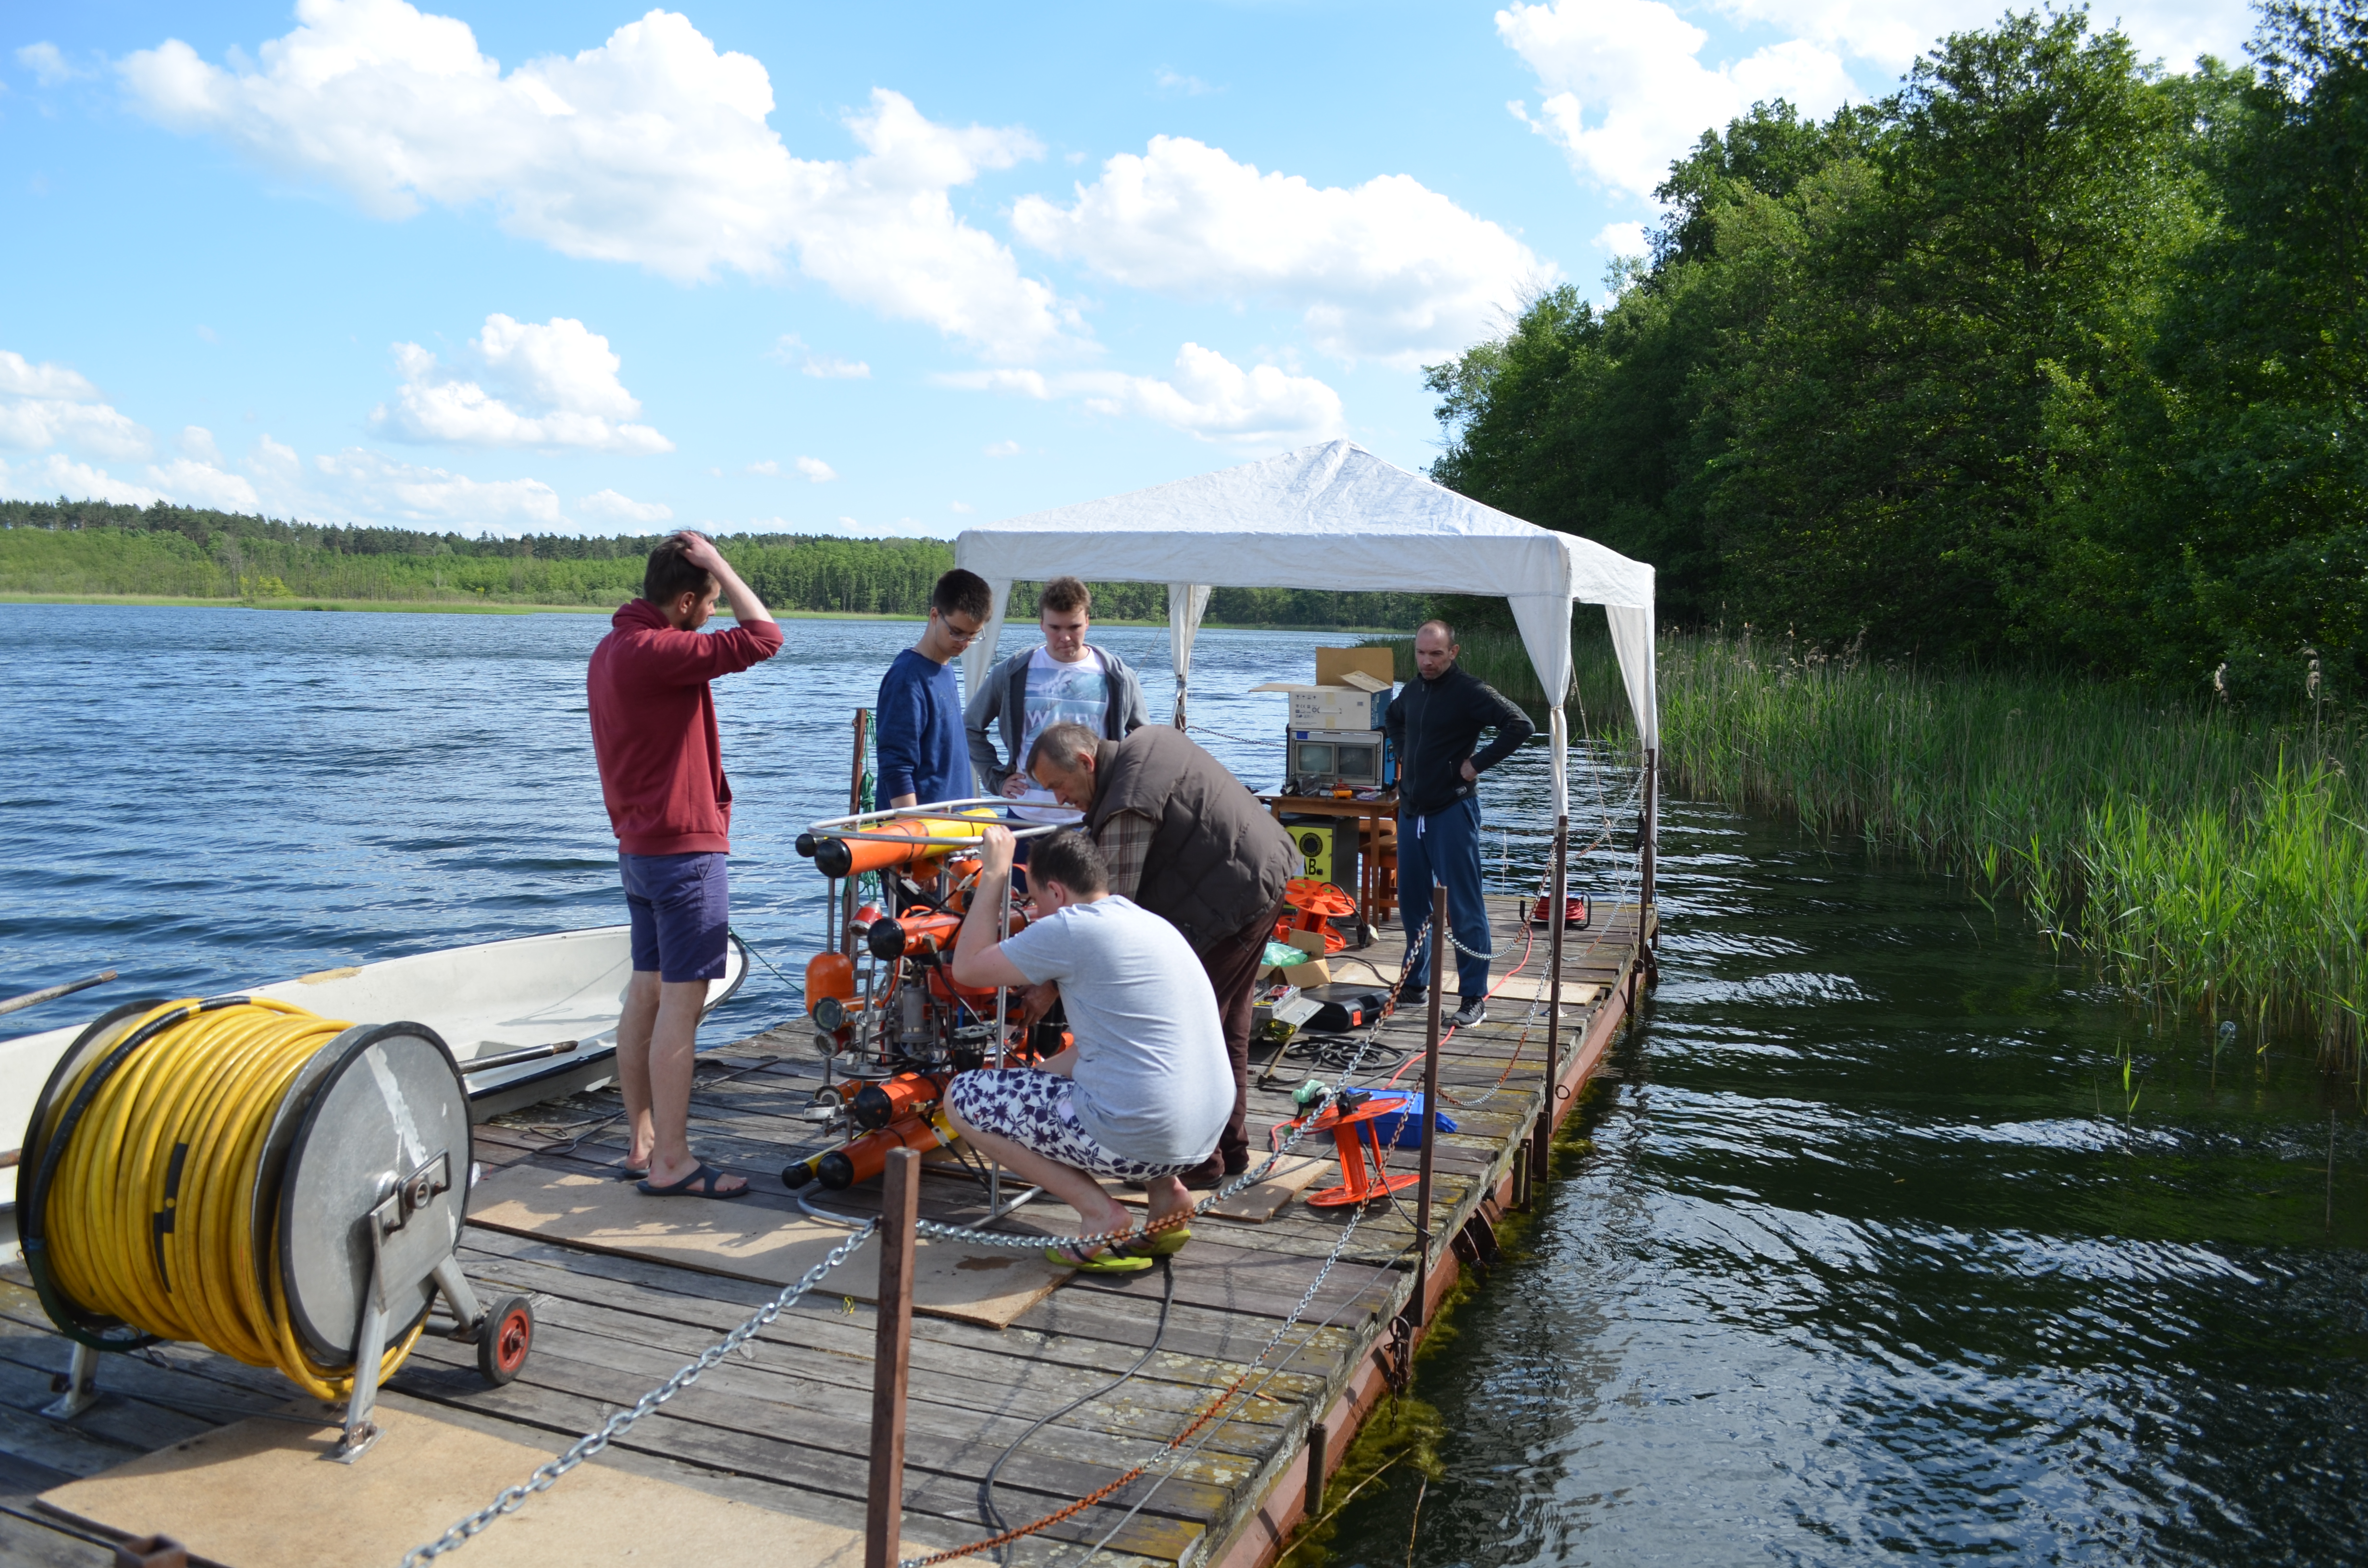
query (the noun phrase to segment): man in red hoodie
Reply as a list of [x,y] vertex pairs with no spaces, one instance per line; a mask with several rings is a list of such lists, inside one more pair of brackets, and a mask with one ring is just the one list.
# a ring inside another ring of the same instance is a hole
[[[706,537],[686,530],[662,540],[647,558],[643,597],[621,607],[590,659],[587,683],[589,715],[604,797],[620,848],[620,866],[632,923],[632,973],[618,1030],[618,1082],[632,1131],[626,1170],[651,1195],[727,1198],[746,1195],[748,1184],[696,1160],[689,1149],[687,1121],[696,1032],[711,982],[725,973],[728,927],[726,862],[732,795],[723,769],[710,681],[771,657],[783,639],[767,609]],[[729,631],[701,634],[722,594],[728,594],[737,624]]]

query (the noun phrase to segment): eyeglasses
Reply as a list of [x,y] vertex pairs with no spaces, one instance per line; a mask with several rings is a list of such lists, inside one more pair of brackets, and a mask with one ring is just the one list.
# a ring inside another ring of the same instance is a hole
[[975,640],[984,630],[984,626],[974,625],[968,631],[964,631],[949,618],[940,617],[940,623],[946,635],[951,640],[961,643],[967,643]]

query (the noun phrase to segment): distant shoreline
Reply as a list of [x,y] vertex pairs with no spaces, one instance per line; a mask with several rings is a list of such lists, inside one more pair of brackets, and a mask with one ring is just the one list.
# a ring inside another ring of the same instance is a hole
[[[302,611],[500,615],[559,614],[613,615],[613,606],[527,604],[477,600],[362,600],[291,597],[251,600],[171,596],[32,594],[0,592],[0,606],[21,605],[116,606]],[[1332,635],[1406,635],[1405,629],[1383,627],[1320,627],[1227,622],[1211,619],[1201,622],[1201,630],[1242,630],[1305,632]],[[841,611],[775,610],[777,620],[905,621],[918,624],[920,618],[906,615]],[[1105,627],[1155,628],[1167,626],[1166,620],[1096,619],[1094,625]]]

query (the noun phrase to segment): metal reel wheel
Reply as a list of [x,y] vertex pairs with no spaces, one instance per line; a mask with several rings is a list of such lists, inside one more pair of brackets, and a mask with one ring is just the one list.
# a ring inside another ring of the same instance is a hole
[[[289,1145],[278,1191],[279,1269],[290,1323],[323,1366],[344,1366],[353,1361],[363,1301],[381,1249],[391,1262],[448,1257],[461,1232],[469,1183],[471,1123],[466,1086],[448,1049],[432,1029],[419,1024],[399,1023],[350,1030],[332,1042]],[[404,1266],[391,1285],[385,1309],[389,1340],[397,1339],[425,1319],[436,1291],[425,1269]],[[404,1230],[374,1248],[370,1212],[442,1155],[446,1187],[406,1201]]]
[[501,1387],[515,1380],[531,1351],[534,1334],[534,1319],[530,1301],[525,1295],[512,1294],[494,1302],[479,1330],[475,1347],[479,1372],[489,1386]]

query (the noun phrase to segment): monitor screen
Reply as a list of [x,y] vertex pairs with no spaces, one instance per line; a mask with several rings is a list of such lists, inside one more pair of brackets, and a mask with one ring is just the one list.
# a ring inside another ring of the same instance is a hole
[[1302,776],[1328,775],[1335,771],[1335,746],[1328,743],[1302,742],[1296,744],[1294,772]]
[[1380,747],[1370,744],[1341,744],[1334,747],[1337,756],[1338,776],[1343,781],[1371,785],[1379,783]]

